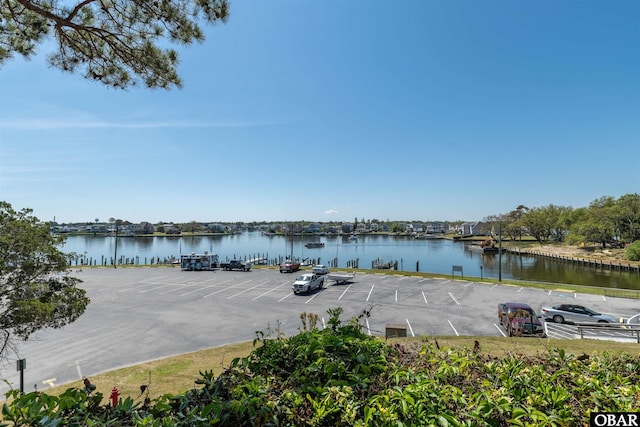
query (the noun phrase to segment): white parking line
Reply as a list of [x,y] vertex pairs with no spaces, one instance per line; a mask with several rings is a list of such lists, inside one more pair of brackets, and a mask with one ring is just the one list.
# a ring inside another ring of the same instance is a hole
[[367,297],[366,300],[368,302],[372,293],[374,286],[375,285],[372,285],[369,292]]
[[286,284],[288,284],[288,282],[283,282],[283,283],[276,287],[267,291],[262,294],[259,295],[252,299],[253,300],[255,300],[275,290],[280,288],[281,287]]
[[494,284],[491,288],[492,289],[498,286],[498,284]]
[[493,322],[494,328],[495,326],[497,330],[501,333],[503,337],[506,337],[506,335],[502,329],[502,328],[497,325],[494,323]]
[[461,305],[461,304],[454,296],[451,292],[448,293],[449,295],[457,305]]
[[338,299],[339,300],[343,299],[342,298],[347,292],[351,287],[353,285],[349,285],[343,292]]
[[548,336],[560,339],[576,339],[576,338],[575,334],[564,331],[558,330],[554,330],[552,333],[548,334]]
[[544,324],[545,332],[549,338],[554,338],[571,339],[575,339],[575,332],[570,325],[559,324],[551,322],[545,322]]
[[309,298],[309,299],[305,301],[305,304],[307,304],[313,300],[318,294],[319,293],[315,293],[314,295]]
[[606,302],[606,298],[605,295],[602,295],[602,298],[604,302]]
[[449,325],[450,325],[454,332],[456,336],[459,336],[459,334],[455,327],[453,325],[451,321],[449,319],[448,321]]
[[396,288],[395,293],[395,302],[398,302],[398,292]]
[[[154,291],[168,287],[173,286],[181,285],[183,284],[171,283],[170,284],[166,284],[158,287],[149,288],[138,292],[140,294],[148,292]],[[128,289],[120,290],[117,292],[122,292],[127,290],[136,289],[136,288],[130,288]],[[144,286],[141,286],[137,288],[143,287]]]
[[212,287],[206,283],[216,280],[212,278],[213,279],[208,279],[203,281],[195,282],[189,284],[190,288],[192,286],[204,285],[192,291],[187,292],[179,295],[183,296],[198,292],[202,290],[203,289]]
[[201,291],[201,290],[210,288],[213,286],[203,286],[191,291],[180,294],[181,297],[184,296],[188,295]]
[[270,282],[269,281],[265,281],[254,286],[246,289],[235,294],[227,297],[227,299],[230,299],[238,295],[242,294],[246,292],[254,289],[266,284]]
[[[184,290],[185,288],[193,286],[193,285],[186,284],[184,283],[179,283],[181,284],[176,284],[175,283],[176,287],[167,291],[159,293],[159,295],[163,295],[180,290]],[[143,291],[137,292],[140,293],[148,292],[150,290],[147,290]]]
[[524,289],[524,287],[520,287],[517,292],[519,293],[520,292]]
[[294,292],[290,292],[279,300],[278,301],[278,302],[282,302],[285,299],[294,294],[292,293]]
[[421,293],[422,293],[423,298],[425,302],[425,304],[428,304],[428,302],[425,294],[423,290]]
[[212,293],[206,295],[201,298],[206,298],[210,296],[214,295],[227,290],[232,289],[242,284],[250,282],[250,279],[249,281],[241,283],[231,286],[221,289]]
[[[158,277],[155,277],[138,281],[130,282],[119,285],[113,286],[114,287],[110,287],[107,289],[113,290],[117,288],[122,288],[131,285],[141,283],[145,284],[143,283],[151,284],[148,282],[157,282],[159,278],[160,279],[164,278],[169,276],[162,276]],[[138,287],[133,287],[135,288],[129,288],[131,289],[135,289]]]
[[[159,295],[163,295],[190,287],[199,286],[196,290],[185,293],[180,295],[181,296],[200,291],[202,289],[207,287],[208,286],[201,287],[202,284],[208,282],[206,281],[201,281],[199,282],[188,283],[184,283],[178,284],[181,286],[174,289],[160,293]],[[150,290],[140,291],[139,293],[147,292]]]
[[408,319],[405,319],[412,337],[415,337],[415,335],[412,328],[410,323]]
[[368,335],[372,335],[370,325],[367,317],[365,317],[366,328],[367,330]]

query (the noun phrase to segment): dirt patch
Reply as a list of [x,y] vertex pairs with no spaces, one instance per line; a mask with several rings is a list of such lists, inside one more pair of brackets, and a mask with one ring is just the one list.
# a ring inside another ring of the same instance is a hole
[[584,248],[576,246],[564,245],[532,245],[525,249],[538,253],[555,256],[568,257],[592,260],[596,260],[606,262],[612,262],[627,265],[639,266],[640,262],[636,261],[629,261],[624,258],[624,249],[613,249],[607,248],[603,249],[596,247],[588,247]]

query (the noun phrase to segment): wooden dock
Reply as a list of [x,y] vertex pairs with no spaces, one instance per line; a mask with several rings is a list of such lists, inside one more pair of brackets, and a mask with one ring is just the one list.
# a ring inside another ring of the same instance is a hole
[[569,263],[584,267],[604,270],[626,272],[634,274],[640,274],[640,262],[636,262],[628,261],[624,262],[620,261],[606,261],[601,259],[589,258],[573,257],[551,253],[547,253],[543,251],[538,251],[534,249],[512,248],[507,248],[507,252],[518,255],[535,256],[544,257]]

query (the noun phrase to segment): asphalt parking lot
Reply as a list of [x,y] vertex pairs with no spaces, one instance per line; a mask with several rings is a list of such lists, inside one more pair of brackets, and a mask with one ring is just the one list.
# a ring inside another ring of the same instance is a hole
[[[456,280],[450,277],[432,278],[379,274],[357,274],[354,282],[338,285],[327,282],[324,288],[308,295],[294,295],[291,286],[298,273],[281,273],[272,269],[255,269],[249,272],[233,271],[183,271],[177,268],[160,268],[85,269],[76,273],[83,281],[81,287],[87,290],[91,303],[83,316],[63,329],[42,331],[30,341],[19,346],[17,355],[11,352],[0,368],[1,377],[19,389],[19,374],[16,370],[16,359],[25,357],[27,365],[24,375],[25,392],[33,390],[34,383],[41,390],[102,372],[151,360],[235,342],[254,340],[257,331],[269,332],[279,330],[289,336],[295,334],[301,326],[300,316],[302,312],[319,314],[321,327],[328,320],[327,309],[339,307],[343,309],[342,319],[347,320],[367,310],[371,315],[363,321],[366,333],[384,336],[387,324],[404,325],[408,336],[455,336],[507,336],[497,319],[497,303],[507,301],[526,302],[537,311],[543,305],[572,301],[618,317],[629,317],[640,312],[640,301],[560,291],[548,291],[504,284],[500,285]],[[549,325],[549,338],[571,338],[576,334],[566,325]],[[0,392],[4,394],[10,387],[2,382]]]

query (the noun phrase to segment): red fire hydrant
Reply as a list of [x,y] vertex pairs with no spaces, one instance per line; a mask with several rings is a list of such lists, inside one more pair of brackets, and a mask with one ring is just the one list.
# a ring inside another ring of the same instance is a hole
[[110,396],[111,402],[112,407],[113,407],[117,406],[120,393],[119,394],[119,389],[116,387],[114,387],[111,392]]

